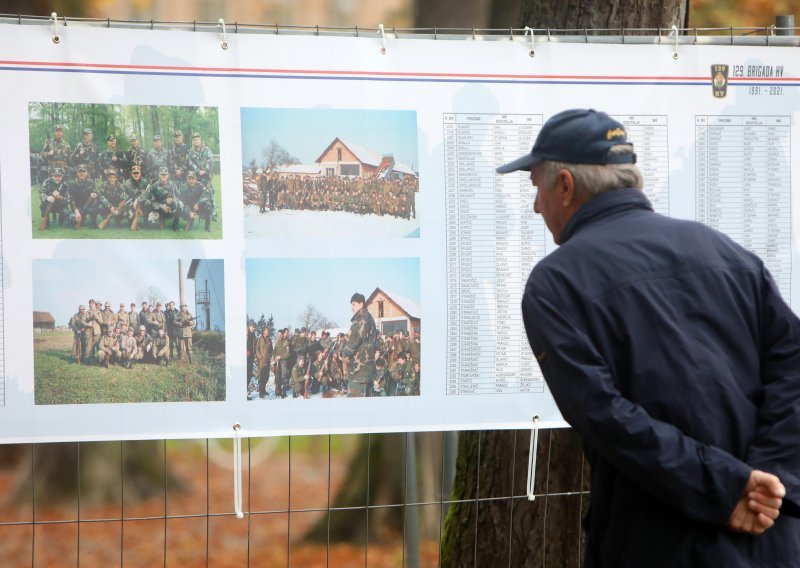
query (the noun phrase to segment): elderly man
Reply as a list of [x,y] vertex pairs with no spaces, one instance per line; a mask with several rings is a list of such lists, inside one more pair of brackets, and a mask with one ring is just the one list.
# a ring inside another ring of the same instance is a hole
[[560,247],[536,265],[528,280],[521,305],[528,340],[563,416],[581,435],[591,466],[591,508],[587,517],[586,566],[782,566],[800,559],[800,523],[794,517],[800,516],[800,322],[783,301],[763,262],[725,236],[698,223],[657,215],[642,191],[642,177],[623,125],[595,110],[570,110],[554,115],[543,127],[530,153],[498,169],[499,173],[528,170],[538,191],[533,205]]

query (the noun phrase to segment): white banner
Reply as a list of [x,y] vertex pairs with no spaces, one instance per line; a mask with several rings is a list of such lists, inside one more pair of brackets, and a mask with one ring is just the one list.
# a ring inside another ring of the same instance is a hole
[[230,436],[237,422],[245,435],[267,435],[528,427],[536,414],[544,427],[564,425],[526,342],[518,304],[529,270],[555,246],[541,219],[532,212],[534,192],[526,175],[496,176],[494,168],[529,151],[544,121],[570,107],[595,107],[620,119],[636,147],[648,195],[659,213],[706,222],[762,256],[794,310],[800,299],[794,274],[797,168],[791,167],[799,138],[800,81],[793,49],[775,47],[563,44],[538,39],[533,57],[529,37],[508,41],[396,39],[363,38],[230,34],[226,51],[215,33],[62,27],[57,45],[48,26],[3,25],[0,37],[0,128],[0,178],[2,217],[2,353],[0,369],[0,442]]

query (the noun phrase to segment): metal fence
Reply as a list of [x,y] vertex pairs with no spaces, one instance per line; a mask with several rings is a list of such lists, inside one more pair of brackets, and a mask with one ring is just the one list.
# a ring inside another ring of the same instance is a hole
[[[572,430],[541,431],[537,455],[537,499],[529,503],[525,494],[529,431],[478,432],[478,460],[460,466],[462,499],[452,498],[458,434],[441,432],[288,437],[243,440],[244,519],[236,519],[233,506],[232,440],[212,440],[74,443],[0,447],[0,485],[3,497],[0,507],[0,558],[4,567],[19,566],[439,566],[448,508],[462,504],[476,527],[458,536],[458,566],[580,566],[583,535],[579,524],[587,493],[583,458]],[[506,464],[488,463],[480,445],[500,442],[512,449]],[[505,471],[504,483],[486,477]]]

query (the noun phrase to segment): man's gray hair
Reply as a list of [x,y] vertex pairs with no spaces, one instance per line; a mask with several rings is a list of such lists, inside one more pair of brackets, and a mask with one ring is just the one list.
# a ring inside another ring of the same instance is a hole
[[[536,167],[540,172],[545,184],[552,185],[560,169],[567,169],[572,175],[575,182],[576,194],[583,196],[590,197],[609,190],[621,188],[643,189],[643,176],[638,166],[634,164],[610,164],[606,165],[578,164],[554,161],[543,161]],[[620,155],[633,153],[633,146],[620,144],[612,147],[608,153],[614,155]]]

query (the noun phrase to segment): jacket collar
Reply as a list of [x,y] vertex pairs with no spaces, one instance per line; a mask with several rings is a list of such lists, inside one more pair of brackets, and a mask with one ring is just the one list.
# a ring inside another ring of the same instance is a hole
[[583,228],[597,221],[616,214],[634,210],[653,210],[652,204],[641,189],[623,188],[603,192],[588,200],[569,220],[561,233],[561,244],[563,244]]

